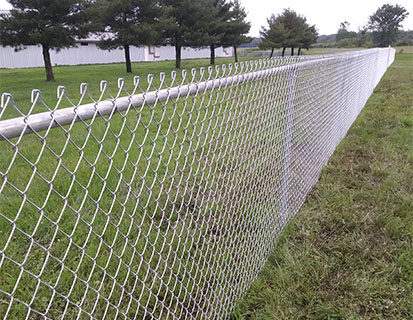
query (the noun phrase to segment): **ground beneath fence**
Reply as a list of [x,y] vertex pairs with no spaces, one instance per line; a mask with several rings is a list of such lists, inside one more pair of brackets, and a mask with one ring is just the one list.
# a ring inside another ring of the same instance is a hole
[[399,54],[370,98],[368,103],[334,154],[295,220],[291,223],[263,271],[245,298],[237,304],[232,319],[411,319],[413,312],[413,220],[413,54]]

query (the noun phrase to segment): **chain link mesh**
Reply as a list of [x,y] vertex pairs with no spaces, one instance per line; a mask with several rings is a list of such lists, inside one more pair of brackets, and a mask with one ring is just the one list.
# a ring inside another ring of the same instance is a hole
[[64,87],[58,87],[58,103],[51,109],[37,89],[32,92],[32,105],[28,108],[17,106],[9,94],[3,94],[0,117],[0,258],[0,315],[6,319],[222,319],[228,318],[236,300],[243,296],[264,265],[284,228],[300,208],[313,185],[317,182],[321,170],[363,107],[383,74],[394,59],[394,49],[367,50],[324,56],[311,56],[262,60],[168,75],[162,74],[159,79],[149,76],[146,85],[137,77],[130,92],[120,78],[116,95],[111,95],[106,82],[101,82],[100,97],[95,101],[86,84],[82,84],[79,104],[70,100]]

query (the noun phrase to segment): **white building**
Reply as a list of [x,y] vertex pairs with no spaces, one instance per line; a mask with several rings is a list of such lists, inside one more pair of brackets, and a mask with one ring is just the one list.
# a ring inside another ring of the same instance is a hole
[[[58,51],[54,50],[50,50],[51,62],[53,66],[64,65],[98,64],[103,63],[117,63],[125,61],[124,49],[104,50],[98,48],[97,43],[100,39],[95,35],[91,35],[87,38],[78,40],[76,46]],[[18,68],[43,67],[44,65],[41,45],[36,46],[26,46],[25,49],[17,51],[13,48],[8,46],[4,47],[0,46],[0,68]],[[131,46],[130,53],[132,62],[145,61],[175,60],[175,48],[171,46],[153,46],[135,47]],[[198,48],[182,47],[181,59],[200,58],[207,58],[210,54],[209,48]],[[232,48],[221,48],[215,48],[215,53],[216,57],[232,57]],[[0,14],[8,14],[11,10],[0,10]],[[110,36],[108,33],[103,36]]]
[[[103,50],[97,47],[98,38],[92,37],[91,38],[79,40],[76,46],[58,51],[54,50],[50,50],[51,61],[53,66],[62,65],[74,65],[89,64],[110,63],[125,62],[124,49],[107,50]],[[0,68],[15,68],[44,67],[41,45],[38,46],[27,46],[25,49],[18,51],[11,47],[0,47]],[[131,60],[134,62],[141,61],[150,61],[175,60],[175,48],[172,46],[146,46],[144,47],[130,47]],[[182,59],[197,58],[207,58],[210,54],[209,48],[194,48],[184,47],[182,50]],[[221,48],[215,50],[216,57],[232,57],[232,48]]]

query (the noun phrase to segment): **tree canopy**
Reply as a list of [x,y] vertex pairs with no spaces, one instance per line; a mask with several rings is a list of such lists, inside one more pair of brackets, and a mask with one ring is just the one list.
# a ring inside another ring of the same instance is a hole
[[210,46],[210,63],[215,65],[215,48],[222,46],[223,47],[233,47],[235,54],[237,46],[243,43],[249,42],[250,38],[246,36],[250,29],[250,23],[246,21],[246,12],[239,1],[237,0],[230,2],[226,0],[215,0],[211,2],[212,6],[209,11],[215,16],[211,21],[207,31],[208,33],[208,43],[205,44]]
[[390,45],[396,40],[398,32],[401,27],[401,23],[408,15],[408,13],[404,7],[397,5],[386,4],[381,7],[372,15],[369,18],[367,26],[369,30],[373,31],[373,39],[376,45],[383,47]]
[[215,11],[210,9],[213,8],[213,0],[163,0],[162,5],[166,13],[166,18],[162,34],[163,43],[175,46],[176,58],[176,68],[180,68],[181,64],[181,51],[183,46],[194,47],[202,47],[211,42],[211,36],[208,31],[216,15]]
[[294,48],[299,48],[299,55],[302,47],[308,49],[310,45],[316,41],[317,37],[317,32],[315,26],[309,26],[305,17],[298,14],[294,11],[290,9],[285,9],[282,13],[277,16],[273,15],[267,19],[268,28],[264,27],[261,28],[260,35],[262,39],[261,48],[271,49],[271,57],[275,48],[283,48],[283,56],[286,48],[291,48],[291,54],[294,55]]
[[345,21],[341,23],[340,22],[340,26],[337,32],[336,37],[336,41],[338,42],[344,39],[348,39],[357,37],[357,33],[352,31],[349,31],[350,23],[346,21]]
[[87,31],[86,27],[87,21],[84,8],[86,1],[82,0],[7,0],[13,7],[9,15],[2,15],[0,22],[0,43],[4,46],[11,46],[16,48],[16,50],[21,49],[28,45],[41,45],[45,67],[47,81],[54,81],[54,76],[50,56],[50,49],[58,49],[74,46],[76,37],[86,36]]
[[105,49],[113,49],[120,48],[124,49],[125,54],[126,72],[132,72],[130,52],[130,47],[134,46],[138,47],[144,45],[154,44],[160,41],[158,27],[161,17],[161,9],[159,1],[155,0],[97,0],[94,4],[91,10],[96,18],[95,25],[101,36],[101,41],[97,43],[99,47]]
[[234,51],[235,62],[238,62],[237,53],[237,47],[242,44],[251,41],[251,38],[247,36],[248,33],[251,27],[251,23],[246,20],[247,16],[247,13],[245,9],[241,4],[239,0],[234,0],[231,4],[229,19],[226,24],[225,29],[224,35],[221,44],[224,46],[232,46]]
[[208,35],[205,45],[209,45],[210,49],[210,63],[215,65],[215,48],[220,46],[224,44],[225,40],[225,36],[228,31],[229,21],[231,17],[231,13],[230,11],[232,4],[224,0],[214,0],[209,3],[210,5],[209,12],[211,13],[212,17],[206,31]]
[[196,47],[210,47],[210,63],[215,64],[215,48],[220,46],[225,47],[233,46],[235,50],[239,44],[248,42],[250,38],[246,36],[250,28],[250,24],[246,20],[247,15],[239,0],[235,0],[231,2],[227,0],[163,0],[162,4],[167,16],[166,23],[164,22],[163,43],[175,46],[176,56],[176,67],[180,69],[181,59],[181,49],[183,46]]
[[260,31],[260,35],[262,39],[261,43],[259,45],[260,48],[265,49],[271,49],[271,53],[270,57],[272,57],[275,48],[279,48],[284,47],[284,45],[289,36],[289,31],[285,28],[284,24],[279,21],[275,15],[271,15],[271,17],[267,18],[268,28],[262,27]]

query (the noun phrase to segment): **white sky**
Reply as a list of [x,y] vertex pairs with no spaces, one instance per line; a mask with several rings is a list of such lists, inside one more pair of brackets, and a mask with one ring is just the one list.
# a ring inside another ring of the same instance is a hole
[[[320,34],[330,34],[335,33],[339,27],[340,23],[346,21],[350,22],[350,29],[356,31],[367,23],[368,17],[377,10],[377,8],[386,3],[402,5],[410,13],[403,23],[403,30],[413,30],[413,0],[339,0],[289,0],[285,1],[269,0],[240,0],[248,12],[248,20],[251,21],[252,27],[250,33],[251,36],[259,36],[259,31],[262,25],[266,25],[266,20],[272,13],[277,14],[281,12],[284,8],[288,7],[307,17],[309,24],[315,24]],[[10,9],[11,7],[6,0],[0,0],[0,9]]]

